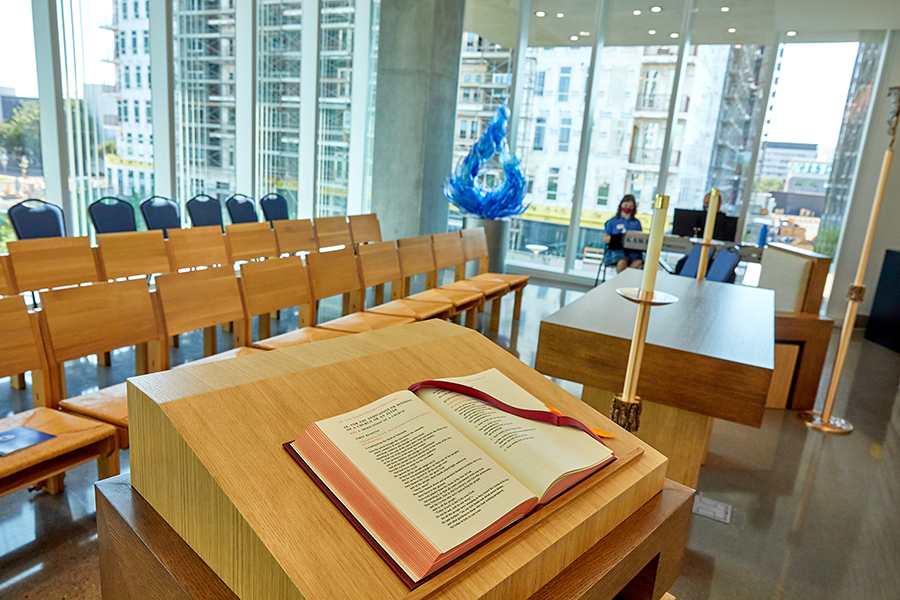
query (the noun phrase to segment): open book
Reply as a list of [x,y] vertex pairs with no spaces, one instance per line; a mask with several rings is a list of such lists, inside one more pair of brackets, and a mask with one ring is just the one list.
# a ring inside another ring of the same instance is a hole
[[473,376],[424,382],[380,399],[354,411],[311,424],[297,440],[284,444],[286,449],[410,588],[615,459],[613,454],[588,427],[551,409],[494,368]]

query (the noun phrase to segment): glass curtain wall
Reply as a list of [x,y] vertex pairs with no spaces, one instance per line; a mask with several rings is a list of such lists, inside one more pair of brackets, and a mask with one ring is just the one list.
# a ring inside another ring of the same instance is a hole
[[301,69],[301,39],[302,11],[298,2],[258,0],[257,67],[257,154],[256,199],[272,191],[281,195],[287,199],[290,217],[296,217],[297,209],[300,143]]
[[235,19],[234,0],[173,0],[174,97],[175,101],[177,202],[182,206],[182,220],[187,223],[184,203],[197,194],[203,193],[223,201],[233,193],[253,194],[255,190],[237,190],[235,178]]
[[5,252],[7,242],[16,238],[6,213],[9,207],[26,198],[45,199],[41,146],[36,64],[35,58],[31,6],[30,0],[13,3],[4,7],[4,20],[6,27],[20,33],[15,50],[17,55],[13,65],[7,64],[0,75],[0,252]]

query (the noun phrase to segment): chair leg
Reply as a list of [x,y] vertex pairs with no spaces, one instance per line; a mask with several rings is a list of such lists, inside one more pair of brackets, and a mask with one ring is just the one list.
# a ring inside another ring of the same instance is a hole
[[466,327],[473,329],[477,329],[477,323],[478,307],[474,307],[466,312]]
[[44,483],[44,489],[49,493],[53,495],[58,495],[64,492],[65,488],[64,479],[65,471],[47,479]]
[[180,340],[178,335],[173,335],[175,336],[170,336],[169,341],[169,346],[173,348],[177,348],[180,347]]
[[15,374],[10,377],[10,385],[12,389],[21,390],[26,389],[26,384],[25,373]]
[[233,322],[229,321],[230,322],[222,323],[222,331],[225,333],[231,333],[233,330],[233,326],[234,328]]
[[495,332],[499,330],[500,321],[501,313],[501,298],[495,298],[492,302],[490,325],[490,331]]
[[270,316],[271,318],[276,320],[280,320],[280,311],[281,310],[271,311]]
[[97,354],[97,358],[98,366],[111,367],[111,352],[105,352]]
[[261,340],[265,339],[271,336],[271,313],[265,313],[258,316],[258,339]]
[[216,326],[204,328],[204,357],[210,356],[216,353],[217,349],[217,337]]
[[112,437],[109,446],[110,446],[108,454],[99,456],[97,460],[98,476],[100,480],[118,475],[120,471],[119,454],[118,445],[116,441],[118,437]]
[[516,291],[515,295],[514,306],[513,321],[520,321],[521,312],[521,308],[524,292],[524,287],[523,287]]

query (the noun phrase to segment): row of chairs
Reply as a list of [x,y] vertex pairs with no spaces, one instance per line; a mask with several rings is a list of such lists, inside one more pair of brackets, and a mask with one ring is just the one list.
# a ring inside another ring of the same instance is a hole
[[[29,199],[12,206],[8,213],[18,239],[30,239],[65,236],[65,224],[63,212],[58,206],[41,200]],[[129,232],[137,231],[137,222],[134,209],[130,203],[115,197],[104,197],[90,204],[87,210],[97,234]],[[161,196],[153,196],[140,203],[140,210],[148,230],[165,230],[181,228],[180,206],[172,200]],[[218,226],[224,229],[223,211],[218,199],[205,194],[197,194],[185,204],[193,227]],[[226,200],[225,205],[232,224],[260,222],[254,199],[243,194],[234,194]],[[266,221],[289,220],[287,201],[279,194],[271,193],[260,199],[259,204]]]
[[[433,318],[456,318],[467,311],[467,324],[474,326],[476,313],[493,300],[492,324],[502,297],[515,291],[517,320],[527,276],[486,273],[488,258],[484,230],[457,232],[363,245],[307,254],[304,261],[298,255],[241,264],[238,273],[230,266],[158,274],[153,291],[145,280],[108,281],[42,292],[40,310],[29,312],[22,296],[0,299],[0,376],[32,370],[34,408],[27,417],[64,420],[56,445],[41,444],[17,453],[17,461],[0,463],[0,494],[47,479],[50,492],[62,490],[61,472],[75,464],[63,461],[66,456],[101,460],[100,477],[115,474],[119,465],[110,448],[128,448],[128,419],[125,383],[68,399],[63,368],[64,362],[134,344],[137,375],[169,368],[168,338],[203,328],[205,361],[218,360]],[[300,305],[299,330],[269,338],[269,313]],[[317,301],[337,295],[344,296],[343,317],[317,325]],[[216,355],[216,326],[233,322],[234,349]],[[444,287],[435,287],[437,265],[454,266],[457,281]],[[428,290],[410,295],[409,278],[426,273]],[[0,420],[0,432],[22,421],[24,413]],[[464,277],[468,259],[477,261],[479,274],[468,279]],[[365,292],[375,287],[375,306],[365,309]],[[70,435],[66,429],[98,429],[90,435]],[[258,340],[252,341],[252,318],[258,317]],[[384,285],[390,283],[391,297],[385,302]]]
[[97,246],[92,248],[88,237],[30,239],[7,242],[8,255],[0,255],[0,295],[8,295],[89,282],[152,274],[309,252],[329,247],[350,246],[381,241],[380,223],[374,214],[346,217],[329,217],[314,220],[288,220],[227,225],[224,236],[218,226],[195,227],[187,229],[171,229],[167,240],[160,230],[103,234],[97,235]]

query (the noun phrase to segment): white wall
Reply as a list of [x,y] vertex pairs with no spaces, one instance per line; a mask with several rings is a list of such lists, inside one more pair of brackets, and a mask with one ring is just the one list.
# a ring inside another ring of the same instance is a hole
[[[847,303],[846,292],[855,276],[884,154],[890,140],[886,133],[889,108],[887,88],[900,86],[900,31],[894,30],[891,35],[879,84],[852,200],[849,209],[836,262],[833,290],[827,308],[828,316],[842,322]],[[886,249],[900,250],[900,158],[895,157],[886,186],[864,280],[867,290],[865,299],[859,308],[859,315],[869,315]],[[900,150],[900,141],[897,141],[895,150]]]

